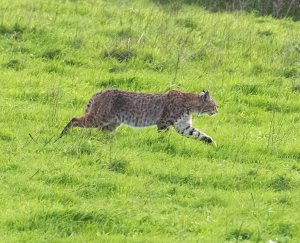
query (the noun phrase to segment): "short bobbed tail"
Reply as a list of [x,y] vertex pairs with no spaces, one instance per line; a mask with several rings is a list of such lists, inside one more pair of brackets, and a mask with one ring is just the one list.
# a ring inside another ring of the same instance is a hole
[[84,117],[80,118],[72,118],[70,122],[66,125],[59,136],[54,142],[54,143],[56,142],[62,137],[73,127],[79,127],[77,126],[83,127],[83,123]]

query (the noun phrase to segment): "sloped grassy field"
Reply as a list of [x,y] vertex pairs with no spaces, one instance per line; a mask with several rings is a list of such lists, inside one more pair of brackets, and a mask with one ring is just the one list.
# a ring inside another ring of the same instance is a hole
[[[300,164],[300,94],[300,24],[289,19],[280,20],[243,13],[209,13],[197,5],[171,4],[161,5],[154,1],[57,1],[14,0],[0,2],[0,102],[1,106],[0,127],[0,242],[126,242],[269,242],[300,242],[299,178]],[[173,129],[166,133],[158,134],[155,127],[137,129],[121,126],[116,132],[108,134],[93,130],[73,129],[57,143],[52,142],[72,117],[82,115],[89,97],[96,92],[108,88],[160,93],[173,88],[191,92],[207,89],[218,103],[219,113],[213,117],[194,117],[194,125],[213,137],[218,144],[218,148],[178,135]]]

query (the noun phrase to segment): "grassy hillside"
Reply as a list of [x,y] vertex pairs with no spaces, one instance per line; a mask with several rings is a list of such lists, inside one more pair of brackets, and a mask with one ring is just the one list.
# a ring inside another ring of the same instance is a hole
[[[239,12],[208,12],[198,5],[161,4],[157,1],[144,1],[15,0],[0,2],[0,102],[1,106],[0,125],[0,242],[9,242],[239,242],[300,242],[300,194],[300,140],[300,25],[290,19],[277,20],[270,17],[259,17],[254,14]],[[72,117],[82,115],[88,100],[95,92],[107,88],[152,92],[163,92],[172,88],[195,93],[207,88],[220,107],[216,117],[193,117],[194,125],[213,137],[218,144],[216,148],[179,135],[173,129],[167,133],[158,134],[155,127],[136,129],[121,126],[115,133],[107,134],[95,130],[74,129],[54,145],[53,140]]]

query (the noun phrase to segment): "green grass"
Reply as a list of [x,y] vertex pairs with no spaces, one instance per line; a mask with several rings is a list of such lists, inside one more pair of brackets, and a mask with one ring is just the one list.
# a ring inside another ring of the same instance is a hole
[[[62,1],[13,0],[0,3],[0,101],[1,105],[0,128],[0,242],[240,242],[299,242],[300,168],[300,93],[300,25],[291,19],[275,19],[242,12],[209,12],[197,5],[189,4],[161,4],[157,1]],[[213,137],[218,144],[216,148],[179,135],[172,129],[166,133],[157,133],[155,127],[135,129],[122,126],[115,132],[107,134],[94,130],[73,129],[57,143],[52,142],[71,118],[83,114],[87,102],[93,93],[106,88],[113,88],[149,92],[163,92],[171,88],[192,92],[208,89],[220,108],[216,117],[194,117],[194,125]]]

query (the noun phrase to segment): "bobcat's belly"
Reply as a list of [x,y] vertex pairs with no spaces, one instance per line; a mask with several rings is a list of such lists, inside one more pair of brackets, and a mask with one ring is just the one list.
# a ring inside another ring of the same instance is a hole
[[121,122],[129,126],[136,127],[144,127],[154,125],[156,125],[156,121],[148,119],[141,119],[137,118],[134,118],[130,119],[123,119]]
[[146,112],[139,112],[127,111],[126,113],[124,112],[123,114],[123,112],[119,114],[119,123],[123,123],[129,126],[136,127],[144,127],[149,126],[156,125],[161,115],[162,114],[156,113],[150,113],[150,114]]

